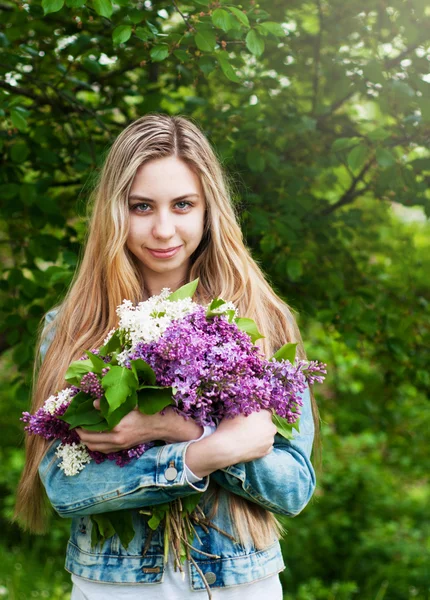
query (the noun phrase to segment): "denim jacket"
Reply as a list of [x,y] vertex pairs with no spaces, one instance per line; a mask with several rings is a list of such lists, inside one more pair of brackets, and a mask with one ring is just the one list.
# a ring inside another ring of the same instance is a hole
[[[51,445],[40,464],[39,473],[52,506],[61,517],[72,518],[71,532],[66,555],[66,570],[87,579],[115,584],[162,583],[165,566],[163,560],[163,530],[161,524],[154,533],[148,551],[142,556],[149,529],[146,518],[138,510],[207,490],[211,479],[220,486],[219,505],[213,522],[221,529],[235,535],[228,504],[229,493],[236,494],[277,514],[293,517],[302,511],[312,496],[315,486],[315,474],[310,460],[314,431],[309,390],[302,395],[304,404],[300,421],[300,433],[294,431],[294,438],[289,441],[276,434],[273,451],[268,456],[245,463],[236,464],[217,471],[195,483],[189,483],[185,475],[185,454],[190,442],[174,443],[151,448],[122,468],[110,460],[97,465],[93,460],[76,476],[66,476],[58,466],[60,460],[55,454],[58,440]],[[243,544],[235,542],[213,529],[205,530],[195,525],[201,544],[194,542],[201,551],[221,557],[216,559],[191,551],[193,557],[212,588],[233,586],[250,583],[280,572],[284,567],[279,541],[274,536],[273,543],[263,550],[256,549],[251,542]],[[136,533],[126,550],[120,543],[116,534],[101,545],[91,548],[91,522],[89,515],[131,508]],[[204,584],[195,566],[188,561],[191,585],[194,590],[204,590]],[[42,345],[41,351],[43,358],[54,334],[52,330]],[[46,322],[53,321],[55,310],[46,315]]]

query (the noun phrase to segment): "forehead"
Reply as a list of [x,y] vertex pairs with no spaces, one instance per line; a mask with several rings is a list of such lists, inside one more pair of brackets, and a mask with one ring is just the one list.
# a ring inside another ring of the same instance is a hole
[[149,161],[139,167],[136,173],[129,194],[140,193],[152,198],[176,197],[182,194],[191,193],[202,193],[200,181],[198,177],[186,163],[176,157],[172,156]]

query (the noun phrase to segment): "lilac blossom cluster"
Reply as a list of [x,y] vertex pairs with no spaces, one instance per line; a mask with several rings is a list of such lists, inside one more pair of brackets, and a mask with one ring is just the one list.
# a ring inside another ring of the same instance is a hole
[[[139,305],[138,310],[125,300],[122,314],[123,326],[118,329],[127,341],[116,354],[116,361],[124,368],[131,369],[131,360],[142,359],[154,370],[156,385],[174,389],[173,400],[174,410],[187,419],[191,418],[201,425],[216,425],[221,419],[250,414],[268,408],[292,425],[299,419],[303,404],[301,397],[307,386],[324,379],[326,365],[313,361],[298,360],[293,363],[287,360],[266,359],[259,348],[253,343],[250,336],[225,314],[217,314],[214,310],[211,317],[207,317],[207,308],[184,300],[166,301],[167,290],[160,295]],[[25,431],[51,440],[56,439],[61,441],[56,454],[63,460],[59,465],[67,475],[75,475],[91,460],[100,463],[107,459],[116,461],[119,466],[125,465],[154,445],[152,442],[109,454],[93,451],[82,444],[76,431],[60,418],[78,392],[84,392],[96,400],[104,396],[103,377],[110,371],[113,355],[100,355],[100,349],[92,349],[92,353],[100,356],[106,364],[99,375],[91,371],[81,376],[79,387],[72,385],[51,396],[33,416],[25,411],[21,420],[26,423]],[[229,302],[218,310],[232,309]],[[162,302],[163,310],[158,310],[158,303]],[[78,360],[86,360],[88,355],[84,355]]]
[[[75,386],[70,386],[47,399],[42,407],[37,410],[33,415],[28,412],[24,412],[20,420],[27,424],[23,429],[29,434],[37,435],[48,440],[60,440],[61,442],[56,454],[63,459],[60,467],[65,471],[66,475],[73,475],[79,472],[87,462],[91,459],[98,463],[108,460],[115,461],[117,465],[123,466],[129,463],[133,458],[137,458],[155,444],[151,443],[141,444],[135,447],[107,454],[91,450],[82,444],[78,434],[74,429],[70,429],[69,424],[59,418],[65,413],[74,396],[80,391],[88,391]],[[95,377],[85,379],[86,375],[81,379],[87,381],[92,381],[94,386],[94,380],[97,376],[93,373],[87,373]],[[67,452],[69,447],[73,448],[74,452]],[[101,396],[97,395],[93,395],[97,398]]]
[[299,361],[293,365],[287,361],[268,361],[262,354],[258,347],[253,344],[248,334],[240,330],[235,323],[231,323],[223,316],[206,317],[205,308],[198,306],[194,312],[171,324],[157,341],[146,343],[138,343],[124,364],[129,368],[130,360],[141,358],[151,365],[156,375],[156,381],[158,385],[175,387],[176,392],[173,398],[177,412],[201,425],[215,425],[217,421],[225,417],[232,418],[240,414],[247,415],[262,409],[270,409],[293,424],[299,417],[302,404],[301,395],[307,387],[307,382],[322,381],[325,366],[315,362]]

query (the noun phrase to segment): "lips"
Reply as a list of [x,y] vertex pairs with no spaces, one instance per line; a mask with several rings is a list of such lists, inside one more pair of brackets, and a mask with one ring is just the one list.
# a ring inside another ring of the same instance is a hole
[[148,252],[153,256],[157,258],[169,258],[173,256],[179,251],[182,246],[176,246],[178,247],[174,247],[166,249],[153,249],[147,248]]

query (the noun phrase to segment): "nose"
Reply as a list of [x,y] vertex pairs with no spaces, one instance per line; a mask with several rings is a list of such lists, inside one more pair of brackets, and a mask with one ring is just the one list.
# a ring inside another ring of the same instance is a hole
[[159,211],[155,217],[152,230],[152,233],[155,238],[162,240],[169,240],[175,235],[176,231],[174,220],[174,216],[170,213],[166,211]]

